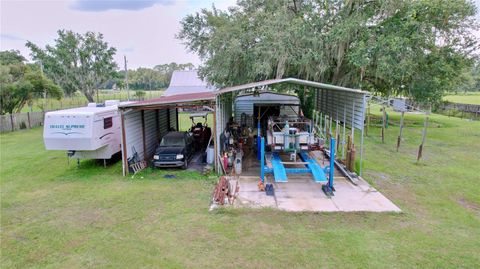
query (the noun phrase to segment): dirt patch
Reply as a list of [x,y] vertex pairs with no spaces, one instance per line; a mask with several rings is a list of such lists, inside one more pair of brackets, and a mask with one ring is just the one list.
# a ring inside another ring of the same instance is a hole
[[86,208],[69,207],[56,210],[52,213],[56,217],[51,221],[53,225],[62,227],[65,226],[77,228],[83,228],[91,226],[94,227],[112,227],[116,223],[114,219],[110,216],[106,210],[102,208]]
[[469,201],[464,198],[459,198],[461,199],[457,199],[458,204],[459,204],[466,209],[470,211],[472,211],[478,216],[480,216],[480,205],[479,205],[476,203]]
[[406,183],[392,181],[388,175],[378,172],[373,172],[369,171],[369,174],[375,175],[370,179],[373,179],[373,183],[377,190],[384,194],[387,198],[391,199],[395,203],[400,202],[402,210],[406,206],[408,210],[414,211],[416,215],[423,216],[427,215],[428,211],[423,207],[421,205],[413,191]]

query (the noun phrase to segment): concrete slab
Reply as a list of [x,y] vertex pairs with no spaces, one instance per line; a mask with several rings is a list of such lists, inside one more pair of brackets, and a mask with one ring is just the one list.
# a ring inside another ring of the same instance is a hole
[[[236,205],[242,207],[252,207],[256,208],[265,207],[269,207],[287,211],[299,212],[303,211],[320,212],[351,212],[355,211],[376,212],[400,212],[401,210],[383,195],[361,178],[360,177],[356,185],[355,185],[345,178],[338,169],[335,169],[335,175],[334,186],[336,190],[335,196],[328,198],[322,191],[322,183],[316,183],[310,174],[294,174],[288,175],[288,182],[282,183],[274,182],[275,196],[267,196],[265,192],[258,191],[258,183],[260,171],[260,165],[253,151],[250,151],[245,154],[242,165],[244,169],[239,179],[240,190]],[[318,163],[323,167],[328,165],[329,161],[321,151],[312,151],[311,156],[316,158]],[[267,182],[273,182],[273,175],[267,175]]]
[[240,189],[237,202],[237,206],[253,207],[257,208],[262,207],[270,207],[282,210],[296,212],[308,211],[315,212],[352,212],[356,211],[375,212],[400,212],[401,210],[388,199],[361,178],[357,187],[346,179],[336,175],[334,187],[336,188],[335,196],[328,198],[321,189],[322,185],[314,182],[311,176],[301,176],[297,175],[290,177],[288,183],[274,183],[275,193],[275,197],[266,195],[265,192],[258,191],[258,177],[239,177]]
[[266,207],[277,208],[276,200],[274,196],[267,196],[265,192],[260,192],[258,189],[258,177],[251,177],[245,176],[239,178],[239,184],[240,188],[239,195],[235,202],[237,206],[257,208]]

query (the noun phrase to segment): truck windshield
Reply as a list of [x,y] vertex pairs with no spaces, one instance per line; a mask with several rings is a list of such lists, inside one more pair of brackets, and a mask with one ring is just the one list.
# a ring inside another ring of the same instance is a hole
[[160,146],[165,147],[183,147],[185,146],[185,142],[183,138],[184,137],[168,136],[163,138],[160,144]]

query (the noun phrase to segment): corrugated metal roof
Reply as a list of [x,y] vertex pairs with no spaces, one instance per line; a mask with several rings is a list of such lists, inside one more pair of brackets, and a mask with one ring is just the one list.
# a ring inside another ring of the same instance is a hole
[[209,92],[216,90],[217,89],[207,84],[207,82],[202,80],[198,75],[197,70],[179,70],[173,72],[169,87],[167,89],[164,94],[164,96],[170,96],[175,95],[192,93]]
[[363,94],[368,94],[368,92],[357,89],[355,89],[327,84],[311,81],[293,78],[287,78],[283,79],[273,79],[267,80],[251,83],[230,87],[225,88],[221,89],[216,92],[218,94],[248,89],[276,84],[283,83],[290,83],[312,87],[331,90],[337,90],[342,91],[353,92]]
[[201,92],[199,93],[195,93],[181,94],[169,96],[164,96],[157,98],[125,104],[119,105],[120,108],[140,107],[144,106],[167,105],[179,105],[204,101],[215,101],[215,96],[214,92]]

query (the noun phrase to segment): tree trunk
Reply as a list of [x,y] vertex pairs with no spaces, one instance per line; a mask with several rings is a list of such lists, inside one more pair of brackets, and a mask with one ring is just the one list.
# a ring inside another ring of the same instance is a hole
[[83,92],[89,103],[93,103],[94,101],[92,94],[88,91],[85,91]]

